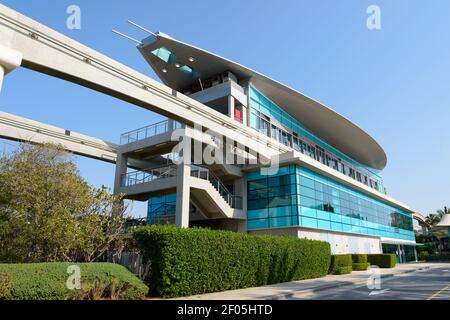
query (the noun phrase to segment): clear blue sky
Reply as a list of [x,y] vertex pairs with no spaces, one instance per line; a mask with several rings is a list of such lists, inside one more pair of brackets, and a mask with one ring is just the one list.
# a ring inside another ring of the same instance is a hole
[[[388,167],[382,172],[389,194],[426,214],[450,204],[450,1],[444,0],[422,1],[418,0],[280,1],[241,0],[229,1],[166,1],[47,0],[33,1],[3,0],[2,3],[143,73],[157,79],[131,42],[110,33],[113,27],[142,39],[146,34],[126,24],[127,18],[136,21],[154,31],[162,31],[180,40],[203,48],[250,67],[284,83],[322,102],[359,125],[380,143],[388,155]],[[87,89],[20,68],[6,78],[0,99],[1,110],[115,142],[119,140],[120,133],[152,123],[162,117],[139,108]],[[87,159],[77,158],[81,173],[91,185],[113,185],[114,166]],[[370,31],[366,28],[366,8],[374,3],[381,8],[382,30]],[[80,5],[82,14],[81,30],[66,29],[66,8],[72,4]],[[143,205],[135,207],[138,214],[145,213]]]

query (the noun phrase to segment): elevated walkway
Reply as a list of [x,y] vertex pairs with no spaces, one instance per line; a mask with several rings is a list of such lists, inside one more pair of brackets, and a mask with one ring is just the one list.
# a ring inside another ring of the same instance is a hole
[[[242,198],[234,195],[230,193],[219,179],[208,168],[192,165],[190,177],[185,183],[188,183],[190,191],[190,202],[203,214],[205,218],[214,219],[222,218],[237,219],[246,219],[242,209]],[[150,198],[175,193],[178,185],[177,172],[177,165],[169,165],[142,171],[138,171],[125,174],[122,176],[121,183],[118,193],[122,194],[128,199],[144,201]]]

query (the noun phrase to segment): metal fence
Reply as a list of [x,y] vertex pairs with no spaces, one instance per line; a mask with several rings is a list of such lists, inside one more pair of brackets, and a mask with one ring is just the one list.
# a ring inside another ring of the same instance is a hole
[[121,135],[120,142],[122,144],[126,144],[146,139],[147,138],[155,136],[174,130],[182,128],[182,124],[179,122],[170,120],[165,120],[145,127],[133,130],[134,131],[127,132]]

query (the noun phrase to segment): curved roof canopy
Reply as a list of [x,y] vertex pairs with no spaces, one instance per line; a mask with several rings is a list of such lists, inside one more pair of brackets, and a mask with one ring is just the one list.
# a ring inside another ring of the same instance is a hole
[[138,48],[156,73],[166,85],[176,90],[184,89],[198,82],[199,78],[206,79],[228,71],[233,73],[239,80],[250,79],[253,85],[264,95],[282,108],[317,136],[359,163],[377,170],[382,170],[387,164],[386,154],[379,144],[368,134],[349,120],[317,101],[281,83],[241,65],[214,54],[174,39],[162,33],[158,33],[143,40]]

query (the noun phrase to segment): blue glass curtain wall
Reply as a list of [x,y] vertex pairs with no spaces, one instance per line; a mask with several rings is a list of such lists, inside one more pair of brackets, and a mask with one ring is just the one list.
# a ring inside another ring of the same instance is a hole
[[272,228],[276,227],[299,226],[329,230],[415,241],[411,213],[389,205],[295,164],[281,168],[276,176],[263,176],[256,172],[247,174],[248,184],[248,230]]

